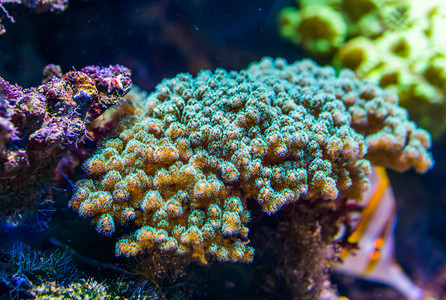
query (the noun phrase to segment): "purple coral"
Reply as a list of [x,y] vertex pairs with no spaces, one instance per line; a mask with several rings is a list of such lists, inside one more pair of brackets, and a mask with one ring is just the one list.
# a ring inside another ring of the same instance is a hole
[[[86,67],[87,72],[77,71],[69,72],[60,77],[57,67],[49,65],[46,69],[46,82],[36,88],[24,89],[17,85],[13,85],[0,77],[0,195],[8,199],[22,188],[22,195],[25,189],[20,185],[24,182],[33,183],[51,177],[55,164],[68,149],[76,146],[83,141],[87,133],[88,124],[112,105],[118,102],[131,88],[130,70],[121,66],[111,66],[107,68],[93,67]],[[26,205],[26,201],[6,201],[0,205],[0,212],[6,212]],[[118,78],[121,84],[110,89],[104,88],[104,82],[115,82]]]
[[124,95],[131,89],[132,83],[130,77],[130,70],[124,66],[118,65],[112,65],[106,68],[102,68],[97,66],[88,66],[80,70],[90,76],[94,81],[100,91],[106,92],[110,94],[116,93]]

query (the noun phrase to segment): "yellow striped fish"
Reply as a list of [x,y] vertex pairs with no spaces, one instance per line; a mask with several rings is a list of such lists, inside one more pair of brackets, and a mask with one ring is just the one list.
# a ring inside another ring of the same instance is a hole
[[358,213],[357,224],[354,231],[347,239],[347,244],[352,245],[356,245],[355,249],[348,249],[346,246],[341,253],[342,263],[335,265],[335,271],[373,281],[379,282],[393,287],[410,300],[418,300],[423,298],[423,290],[417,287],[404,272],[397,262],[394,255],[394,229],[396,222],[396,204],[394,195],[384,168],[380,167],[374,167],[370,176],[370,187],[363,197],[362,202],[358,204],[364,208],[361,213]]

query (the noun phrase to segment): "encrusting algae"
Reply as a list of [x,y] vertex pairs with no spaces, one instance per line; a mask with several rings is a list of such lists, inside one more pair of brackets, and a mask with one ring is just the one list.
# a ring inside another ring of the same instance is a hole
[[122,229],[128,234],[116,243],[116,255],[133,256],[150,249],[178,255],[205,264],[215,259],[221,262],[252,262],[254,249],[248,245],[248,225],[251,216],[246,199],[255,199],[265,213],[271,216],[287,204],[316,207],[315,202],[336,211],[346,199],[357,200],[367,188],[371,164],[402,171],[412,168],[422,173],[431,168],[433,162],[430,152],[430,135],[408,120],[406,111],[398,106],[397,97],[373,84],[357,80],[352,71],[344,70],[337,75],[332,67],[321,67],[308,60],[289,64],[283,59],[265,58],[239,72],[221,70],[200,72],[196,78],[184,73],[165,80],[143,101],[133,117],[123,124],[127,126],[117,138],[106,141],[104,146],[83,165],[90,178],[77,182],[75,194],[69,205],[81,215],[92,219],[98,231],[106,235],[112,235],[118,226],[129,225]]

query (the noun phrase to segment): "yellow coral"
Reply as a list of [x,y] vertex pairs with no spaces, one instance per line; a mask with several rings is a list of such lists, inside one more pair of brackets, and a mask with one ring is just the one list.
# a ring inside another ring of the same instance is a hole
[[329,7],[323,6],[310,5],[299,10],[292,8],[286,8],[282,10],[279,16],[280,32],[283,37],[288,39],[295,44],[303,46],[307,51],[316,55],[326,55],[331,53],[340,46],[344,42],[347,35],[347,27],[341,16],[335,11]]
[[[395,1],[391,0],[328,0],[312,1],[300,0],[300,9],[288,7],[284,8],[279,17],[279,26],[282,36],[301,46],[315,56],[323,55],[332,60],[332,64],[340,69],[345,67],[353,69],[359,78],[372,80],[393,91],[398,95],[402,106],[408,109],[410,115],[424,127],[427,127],[438,139],[446,130],[446,86],[445,59],[446,39],[444,33],[446,26],[446,2],[439,0],[418,1],[414,0]],[[318,35],[311,35],[313,28],[318,28],[321,19],[326,20],[325,33],[331,37],[324,40],[334,39],[336,33],[330,33],[328,22],[339,18],[339,24],[344,24],[348,32],[340,43],[330,42],[329,51],[320,51]],[[310,22],[308,33],[303,35],[298,25],[304,17]],[[307,10],[312,10],[313,16],[307,17]],[[328,19],[326,11],[335,15]]]

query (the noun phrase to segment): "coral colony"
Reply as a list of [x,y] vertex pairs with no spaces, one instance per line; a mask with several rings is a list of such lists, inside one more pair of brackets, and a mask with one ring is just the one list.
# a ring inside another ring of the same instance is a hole
[[[314,207],[319,203],[339,211],[343,199],[359,199],[368,186],[368,178],[371,165],[377,165],[400,171],[413,168],[422,174],[432,167],[433,161],[428,149],[431,145],[429,134],[408,120],[406,111],[398,106],[398,97],[374,84],[357,80],[352,71],[344,70],[338,76],[332,67],[321,67],[308,60],[288,64],[285,60],[265,58],[239,72],[219,69],[214,72],[202,71],[195,78],[188,74],[180,74],[174,78],[165,80],[141,103],[141,107],[117,138],[111,139],[83,166],[90,178],[77,182],[75,194],[69,205],[94,222],[99,233],[110,235],[125,224],[126,235],[116,243],[116,255],[133,256],[148,250],[170,253],[206,264],[210,261],[252,262],[254,252],[248,238],[250,215],[247,205],[247,198],[255,199],[263,211],[270,215],[274,214],[285,205]],[[308,213],[317,216],[318,212],[307,208]]]
[[[69,72],[62,76],[60,70],[55,65],[50,65],[45,68],[44,73],[50,76],[45,79],[45,83],[36,88],[24,89],[17,85],[13,85],[0,77],[0,192],[3,199],[0,205],[0,213],[4,214],[17,209],[23,209],[34,204],[36,200],[40,184],[52,176],[57,162],[69,148],[76,148],[86,137],[88,124],[94,119],[103,113],[106,109],[119,101],[131,88],[130,70],[119,65],[102,68],[92,66],[76,71]],[[27,182],[27,187],[23,187],[23,182]]]
[[446,23],[446,2],[435,0],[418,1],[414,0],[391,1],[385,0],[332,1],[326,0],[316,1],[298,0],[299,8],[289,7],[282,9],[279,18],[279,30],[282,36],[293,43],[302,46],[310,55],[332,59],[332,65],[338,68],[351,68],[360,79],[367,79],[379,82],[381,86],[394,91],[398,96],[403,107],[407,108],[413,118],[437,137],[446,132],[446,111],[443,106],[446,101],[446,38],[443,33]]

